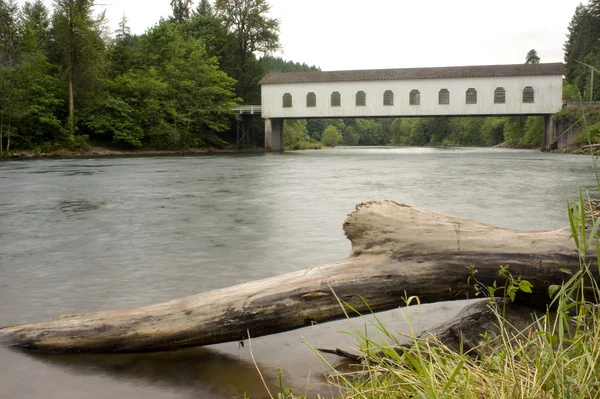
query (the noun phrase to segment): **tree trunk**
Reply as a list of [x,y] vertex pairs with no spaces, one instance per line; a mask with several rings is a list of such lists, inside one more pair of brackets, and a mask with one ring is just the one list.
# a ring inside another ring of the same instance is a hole
[[12,115],[9,115],[9,118],[7,128],[7,138],[6,151],[7,153],[10,152],[10,147],[11,129],[11,123]]
[[476,265],[478,281],[487,285],[504,280],[497,275],[500,265],[509,264],[512,275],[520,275],[533,284],[533,292],[524,298],[529,304],[546,304],[548,299],[548,285],[562,283],[565,275],[559,268],[579,270],[579,258],[567,228],[550,231],[519,231],[500,228],[465,219],[456,218],[417,209],[390,201],[375,201],[358,205],[344,223],[345,234],[352,241],[352,255],[347,259],[323,266],[200,294],[156,305],[61,317],[51,321],[0,329],[0,344],[56,352],[144,352],[174,349],[233,341],[272,334],[344,317],[348,309],[340,305],[338,298],[360,312],[374,311],[381,311],[404,305],[406,296],[419,296],[422,303],[462,299],[474,296],[474,288],[466,282],[471,273],[465,266]]
[[69,103],[68,108],[69,128],[69,132],[71,138],[74,134],[74,109],[73,86],[73,74],[70,68],[68,75],[68,81]]
[[4,120],[5,116],[6,108],[3,103],[6,103],[5,92],[5,80],[3,76],[2,83],[2,95],[1,99],[3,104],[0,119],[0,155],[3,151],[3,142],[4,124]]
[[[7,137],[6,152],[8,153],[10,150],[10,142],[12,122],[13,107],[14,77],[14,70],[11,70],[11,74],[10,85],[8,100],[8,120],[6,133]],[[12,66],[12,58],[10,62]]]
[[4,112],[2,112],[2,114],[0,122],[0,154],[4,153],[3,152],[3,140],[4,122]]

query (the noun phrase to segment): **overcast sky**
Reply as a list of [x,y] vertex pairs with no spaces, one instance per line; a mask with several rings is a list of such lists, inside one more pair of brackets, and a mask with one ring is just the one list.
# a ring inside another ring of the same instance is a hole
[[[345,0],[268,0],[272,7],[272,16],[280,20],[281,55],[286,59],[318,66],[325,70],[365,69],[523,63],[529,49],[536,49],[542,62],[563,62],[563,45],[570,20],[580,0]],[[97,0],[99,10],[106,8],[108,18],[115,29],[124,12],[134,33],[142,33],[160,19],[171,15],[170,0]],[[49,6],[53,0],[44,0]]]

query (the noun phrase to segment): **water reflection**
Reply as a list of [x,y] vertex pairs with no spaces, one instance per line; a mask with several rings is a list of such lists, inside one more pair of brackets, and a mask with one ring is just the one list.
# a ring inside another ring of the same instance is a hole
[[[26,352],[20,352],[35,360],[63,368],[76,375],[87,374],[103,374],[118,380],[127,380],[139,384],[165,387],[179,391],[189,391],[200,398],[204,394],[221,397],[241,397],[245,393],[254,399],[267,396],[265,387],[261,382],[256,366],[250,362],[205,348],[194,348],[180,351],[149,354],[76,355],[56,355]],[[266,384],[270,392],[277,392],[279,388],[278,375],[258,364]]]

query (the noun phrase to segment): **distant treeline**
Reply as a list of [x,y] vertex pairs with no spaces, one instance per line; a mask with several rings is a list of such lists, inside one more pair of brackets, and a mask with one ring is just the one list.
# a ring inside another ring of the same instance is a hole
[[[116,32],[110,32],[104,15],[93,16],[93,0],[54,0],[52,11],[40,0],[26,3],[20,8],[14,0],[0,0],[0,152],[10,149],[39,149],[43,151],[87,147],[89,143],[130,148],[148,147],[171,148],[206,146],[226,146],[235,136],[232,130],[236,117],[230,110],[240,103],[256,104],[260,102],[260,86],[256,83],[268,72],[319,71],[318,67],[257,54],[271,54],[279,48],[279,22],[269,17],[270,5],[264,0],[203,0],[194,8],[191,0],[171,0],[172,16],[159,21],[142,35],[131,34],[126,16],[122,19]],[[539,118],[457,118],[363,119],[288,121],[286,125],[286,142],[290,148],[318,147],[321,143],[327,145],[493,145],[506,141],[521,147],[537,147],[542,139],[543,121]],[[564,93],[566,100],[598,99],[600,82],[598,78],[592,94],[590,74],[600,63],[600,0],[589,0],[588,5],[579,5],[572,19],[565,47],[566,77]],[[254,142],[260,145],[263,139],[262,126],[257,121]],[[540,62],[533,49],[527,54],[526,62]],[[600,127],[592,131],[600,133]]]
[[[348,119],[324,119],[287,121],[285,126],[286,146],[291,149],[314,148],[321,144],[330,146],[335,145],[367,145],[422,146],[492,146],[505,142],[508,146],[523,148],[536,148],[541,145],[544,125],[543,117],[462,117],[458,118],[394,118]],[[331,134],[322,137],[329,127],[334,127],[337,134],[337,138]]]
[[41,0],[26,3],[20,8],[14,0],[0,0],[0,152],[12,148],[24,149],[37,148],[47,151],[88,146],[89,141],[132,148],[144,146],[175,148],[207,145],[222,146],[228,144],[223,140],[236,118],[231,109],[241,102],[256,103],[260,102],[260,89],[257,83],[267,70],[317,69],[269,57],[259,60],[255,54],[271,52],[279,48],[278,21],[269,17],[269,5],[263,0],[238,1],[234,0],[202,0],[194,10],[191,0],[171,0],[173,16],[159,22],[142,35],[132,35],[126,16],[122,19],[116,32],[110,32],[104,15],[93,16],[93,0],[55,0],[50,11]]

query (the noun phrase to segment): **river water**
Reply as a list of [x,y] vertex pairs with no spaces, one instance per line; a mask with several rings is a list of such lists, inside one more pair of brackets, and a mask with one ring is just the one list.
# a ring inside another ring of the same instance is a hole
[[[579,188],[594,190],[595,180],[590,157],[502,149],[338,148],[328,150],[273,154],[35,160],[0,162],[0,326],[42,321],[59,315],[149,304],[323,264],[347,257],[351,248],[342,231],[342,222],[359,202],[375,199],[389,199],[434,211],[517,229],[553,229],[567,224],[566,201],[573,198]],[[226,398],[243,396],[244,392],[255,398],[268,397],[257,372],[257,365],[273,393],[277,394],[279,368],[285,384],[297,393],[330,393],[323,380],[324,366],[306,342],[315,347],[353,347],[352,339],[336,331],[351,328],[346,320],[252,340],[253,364],[249,346],[232,343],[168,353],[133,355],[45,355],[25,353],[0,348],[0,398]],[[432,304],[412,313],[416,328],[429,327],[454,315],[464,303]],[[409,331],[403,316],[398,310],[381,315],[392,330]]]

